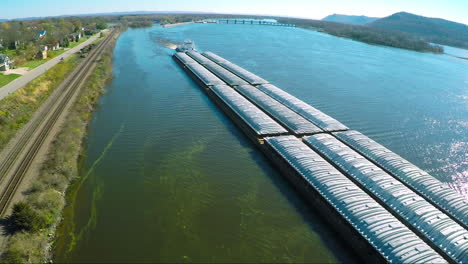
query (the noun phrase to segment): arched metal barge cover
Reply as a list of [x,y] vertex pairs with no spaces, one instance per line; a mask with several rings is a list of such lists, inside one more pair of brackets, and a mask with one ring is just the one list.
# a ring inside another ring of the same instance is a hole
[[180,59],[178,60],[184,64],[184,65],[192,63],[197,63],[197,62],[186,54],[181,52],[177,52],[174,56],[178,59]]
[[216,76],[201,65],[197,63],[195,64],[190,63],[185,65],[199,80],[207,86],[217,85],[226,84]]
[[335,119],[329,116],[317,109],[281,89],[273,85],[270,84],[258,85],[257,88],[288,107],[312,122],[323,130],[328,132],[348,130],[348,127],[347,127]]
[[250,85],[243,85],[239,86],[236,86],[235,89],[279,122],[291,130],[294,134],[299,135],[309,135],[319,133],[323,131],[312,123],[282,104],[254,87]]
[[394,176],[408,185],[422,195],[426,197],[435,204],[447,214],[458,220],[464,225],[465,229],[468,229],[468,201],[458,193],[442,183],[435,178],[408,161],[368,137],[357,131],[347,131],[334,133],[338,138],[371,160],[376,164],[389,172]]
[[363,188],[390,211],[399,217],[399,219],[409,226],[436,250],[447,259],[457,263],[468,263],[468,231],[448,216],[405,185],[384,171],[331,135],[327,134],[320,134],[304,138],[305,143],[324,156],[346,174],[353,178]]
[[212,72],[228,84],[232,86],[241,85],[247,85],[248,83],[236,75],[232,73],[224,68],[213,62],[209,63],[207,63],[203,64],[203,66]]
[[203,56],[199,53],[194,51],[190,51],[186,53],[188,55],[198,62],[198,63],[202,64],[209,63],[213,63],[213,61],[212,61],[204,56]]
[[204,52],[201,54],[214,62],[218,64],[229,63],[230,63],[229,61],[213,53],[208,51],[209,52]]
[[227,105],[250,127],[255,131],[258,136],[277,135],[283,135],[289,132],[270,117],[249,101],[229,86],[225,85],[216,85],[209,88]]
[[[278,137],[269,137],[265,138],[266,143],[274,149],[310,186],[318,192],[341,217],[359,233],[362,238],[378,252],[388,263],[445,263],[445,260],[416,235],[360,188],[297,138],[293,136],[282,136]],[[351,240],[354,238],[346,238]]]
[[253,85],[266,84],[269,82],[265,80],[264,79],[233,63],[211,52],[204,52],[203,55],[204,56],[212,61],[217,63],[220,65],[248,82]]

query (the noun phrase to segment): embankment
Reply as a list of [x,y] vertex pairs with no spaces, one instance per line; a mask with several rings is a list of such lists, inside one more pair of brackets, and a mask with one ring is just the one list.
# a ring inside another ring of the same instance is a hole
[[70,74],[80,62],[80,58],[74,54],[63,62],[58,64],[39,77],[32,81],[27,85],[1,100],[0,101],[0,150],[2,150],[6,145],[16,134],[32,117],[34,113],[60,85]]
[[166,24],[162,26],[165,28],[169,28],[173,27],[187,25],[195,23],[191,21],[192,22],[185,22],[170,24]]
[[70,183],[78,177],[78,164],[88,123],[91,119],[91,115],[98,100],[105,90],[106,82],[112,77],[112,55],[118,33],[105,50],[95,71],[89,78],[71,109],[57,137],[49,148],[46,160],[43,164],[38,177],[29,189],[24,202],[43,226],[39,230],[19,231],[15,232],[11,237],[2,258],[4,263],[43,263],[50,259],[50,249],[54,240],[55,230],[61,219],[62,211],[65,205],[65,193]]

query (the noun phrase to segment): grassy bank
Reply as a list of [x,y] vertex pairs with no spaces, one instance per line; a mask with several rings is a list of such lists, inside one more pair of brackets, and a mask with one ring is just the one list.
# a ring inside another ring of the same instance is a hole
[[31,118],[34,113],[50,95],[66,78],[75,68],[80,61],[78,56],[73,55],[63,62],[58,64],[39,77],[32,81],[27,85],[1,100],[0,103],[0,150],[4,148],[4,147],[9,141]]
[[88,123],[97,100],[104,91],[106,81],[110,79],[112,71],[112,53],[115,40],[104,53],[101,61],[95,71],[90,77],[71,109],[58,135],[49,149],[47,159],[43,164],[39,176],[34,182],[29,191],[23,206],[28,207],[40,224],[37,228],[18,230],[13,234],[3,255],[3,262],[8,263],[43,263],[50,258],[50,247],[55,229],[61,218],[61,213],[65,204],[65,193],[69,184],[78,177],[78,162],[82,147],[82,142],[85,136]]

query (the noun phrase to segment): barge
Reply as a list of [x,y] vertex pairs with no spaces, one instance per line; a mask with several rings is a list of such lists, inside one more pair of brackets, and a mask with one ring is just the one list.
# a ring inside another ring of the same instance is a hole
[[[400,263],[439,263],[443,262],[458,263],[468,263],[468,233],[465,227],[461,225],[460,215],[450,216],[427,200],[432,198],[413,191],[404,184],[393,173],[388,173],[375,164],[378,160],[363,149],[358,153],[338,139],[352,133],[345,125],[252,73],[211,52],[201,53],[190,51],[185,54],[176,53],[172,58],[201,86],[203,90],[219,107],[270,160],[307,201],[329,221],[337,232],[361,257],[363,261],[371,263],[381,262]],[[459,207],[462,217],[468,214],[465,208]],[[388,170],[392,170],[389,161],[387,165]],[[378,175],[373,177],[375,171]]]

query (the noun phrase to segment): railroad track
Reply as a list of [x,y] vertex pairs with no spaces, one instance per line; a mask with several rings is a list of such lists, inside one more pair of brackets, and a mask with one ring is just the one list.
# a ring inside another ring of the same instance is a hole
[[[76,93],[87,78],[94,68],[94,64],[101,54],[104,49],[116,33],[114,29],[89,55],[67,79],[53,95],[55,97],[47,101],[39,117],[32,121],[21,136],[0,165],[0,183],[4,181],[6,177],[9,173],[13,172],[6,185],[0,192],[0,217],[4,216],[14,195],[27,171],[39,150],[53,127],[70,100]],[[14,166],[20,157],[23,151],[27,151],[16,167]],[[37,133],[36,137],[33,136]]]

